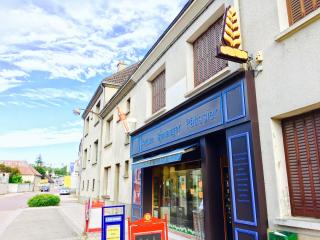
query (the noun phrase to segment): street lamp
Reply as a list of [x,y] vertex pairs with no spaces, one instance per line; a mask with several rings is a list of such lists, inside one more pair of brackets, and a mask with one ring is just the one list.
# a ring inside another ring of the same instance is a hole
[[[81,113],[81,111],[85,111],[87,109],[76,108],[74,109],[73,110],[73,114],[79,116]],[[89,111],[87,112],[89,112],[96,115],[96,117],[97,115],[99,119],[102,119],[100,115],[98,115],[100,114],[95,112],[91,110]]]

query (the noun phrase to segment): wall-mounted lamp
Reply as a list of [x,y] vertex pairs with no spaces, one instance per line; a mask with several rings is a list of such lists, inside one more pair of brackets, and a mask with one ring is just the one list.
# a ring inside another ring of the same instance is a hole
[[[81,115],[81,112],[86,110],[87,109],[76,108],[74,109],[73,110],[73,114],[75,115],[79,115],[77,116]],[[94,114],[100,118],[98,119],[102,119],[100,115],[97,113],[91,110],[89,111],[87,112],[89,112],[93,114]]]

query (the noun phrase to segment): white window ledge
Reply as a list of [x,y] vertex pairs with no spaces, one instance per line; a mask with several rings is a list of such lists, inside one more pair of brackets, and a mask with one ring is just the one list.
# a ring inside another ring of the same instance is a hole
[[313,230],[320,230],[320,219],[311,218],[297,217],[286,217],[282,218],[277,218],[274,220],[274,224],[282,226],[292,227],[297,228]]
[[320,8],[307,15],[303,18],[292,25],[280,33],[275,37],[275,41],[280,42],[288,38],[303,28],[309,25],[320,18]]
[[208,88],[220,80],[226,75],[230,72],[230,68],[227,66],[222,70],[217,73],[207,80],[203,82],[194,88],[187,92],[184,96],[187,98],[194,96],[200,92]]
[[166,108],[164,107],[162,108],[156,112],[154,113],[145,120],[145,123],[147,123],[155,119],[161,115],[166,111]]

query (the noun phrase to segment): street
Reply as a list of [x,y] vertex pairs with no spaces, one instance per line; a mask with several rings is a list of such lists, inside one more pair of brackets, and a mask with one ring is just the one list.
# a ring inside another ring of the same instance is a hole
[[37,193],[20,193],[18,194],[8,194],[0,197],[0,239],[9,240],[36,240],[40,239],[54,240],[81,239],[81,235],[83,219],[82,205],[78,204],[71,196],[63,196],[62,195],[60,205],[57,207],[27,208],[27,200]]

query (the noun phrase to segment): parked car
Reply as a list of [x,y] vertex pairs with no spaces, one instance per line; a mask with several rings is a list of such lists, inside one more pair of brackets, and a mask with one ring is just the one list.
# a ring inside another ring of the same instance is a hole
[[64,187],[60,189],[59,192],[60,195],[70,195],[70,190],[71,189],[67,188]]
[[50,189],[49,185],[44,185],[40,186],[40,191],[43,192],[49,192],[50,190]]

